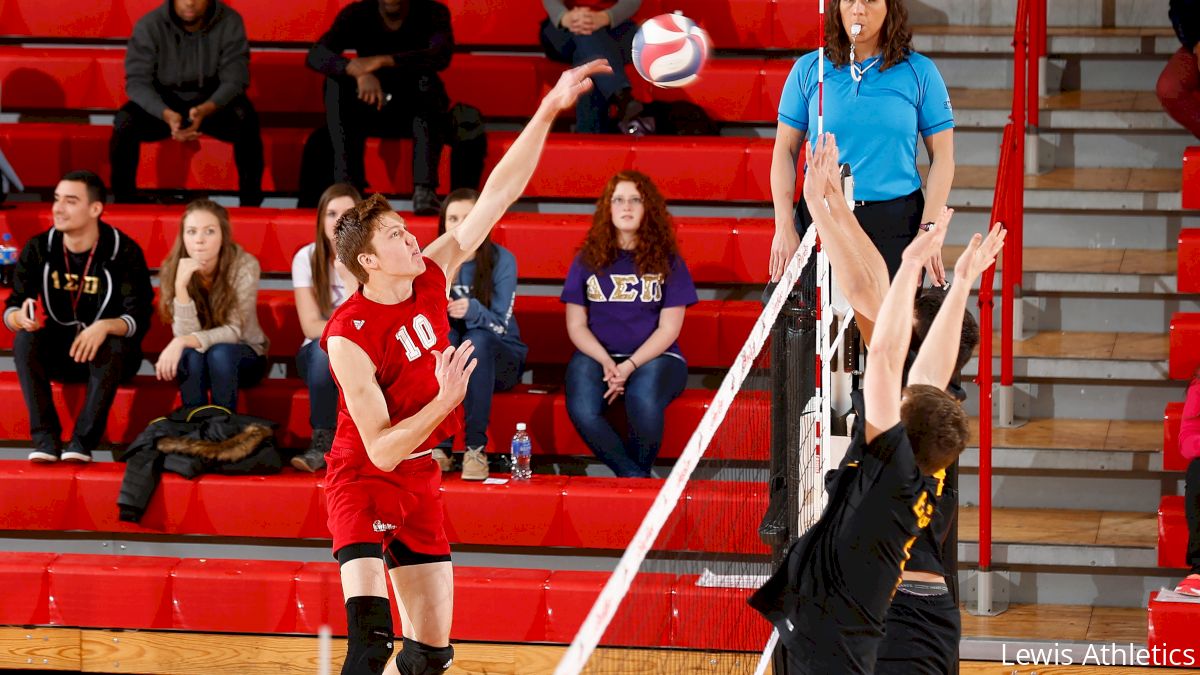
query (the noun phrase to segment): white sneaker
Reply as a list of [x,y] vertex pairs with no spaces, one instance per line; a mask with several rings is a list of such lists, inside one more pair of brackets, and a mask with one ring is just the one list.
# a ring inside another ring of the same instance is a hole
[[489,475],[488,459],[484,447],[468,447],[463,458],[462,476],[463,480],[481,481],[487,479]]
[[453,458],[440,448],[435,448],[432,452],[432,456],[441,469],[443,473],[449,473],[453,468]]

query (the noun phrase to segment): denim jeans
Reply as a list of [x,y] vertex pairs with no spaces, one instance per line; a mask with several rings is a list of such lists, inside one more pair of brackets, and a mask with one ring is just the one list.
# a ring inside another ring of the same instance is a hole
[[660,449],[664,426],[665,410],[668,404],[682,393],[687,380],[687,366],[680,358],[664,354],[637,368],[627,379],[623,396],[630,437],[624,441],[603,415],[608,406],[603,398],[608,386],[603,379],[603,368],[601,364],[581,352],[576,352],[568,364],[565,377],[566,399],[569,416],[580,435],[593,453],[620,477],[647,477]]
[[595,85],[591,91],[579,97],[576,108],[576,131],[580,133],[603,133],[617,131],[609,122],[607,114],[609,103],[613,95],[631,86],[623,67],[629,62],[635,30],[634,23],[627,21],[614,27],[605,28],[588,35],[577,35],[552,24],[548,18],[542,23],[541,36],[542,47],[549,58],[576,66],[598,59],[605,59],[612,67],[612,74],[596,76],[592,78]]
[[28,412],[32,440],[38,449],[60,448],[62,429],[52,397],[51,381],[87,383],[85,399],[77,417],[73,437],[86,451],[96,449],[105,430],[108,415],[119,384],[129,380],[136,374],[142,358],[139,342],[129,338],[110,336],[104,340],[90,363],[77,363],[68,356],[70,347],[76,336],[75,330],[45,327],[34,332],[20,331],[15,334],[13,348],[15,366]]
[[[449,336],[451,344],[458,347],[464,339],[469,339],[474,346],[473,357],[478,363],[468,383],[467,393],[463,403],[465,414],[465,445],[469,447],[484,447],[488,441],[487,432],[494,393],[510,389],[518,383],[524,367],[524,354],[490,331],[483,329],[470,329],[462,333],[452,327]],[[452,439],[447,439],[438,446],[447,451],[452,448]]]
[[320,429],[332,430],[336,428],[338,409],[338,390],[330,369],[329,359],[317,340],[313,340],[301,348],[296,357],[297,367],[300,376],[305,382],[308,388],[310,401],[310,425],[313,430]]
[[214,345],[204,352],[188,348],[183,351],[177,370],[177,379],[180,385],[182,403],[186,408],[208,404],[211,392],[211,403],[236,412],[239,388],[256,385],[266,373],[266,358],[258,355],[250,346],[241,343]]

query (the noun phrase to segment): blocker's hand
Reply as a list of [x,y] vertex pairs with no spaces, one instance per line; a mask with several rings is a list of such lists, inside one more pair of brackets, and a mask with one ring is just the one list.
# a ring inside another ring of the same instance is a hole
[[960,283],[971,284],[987,269],[993,265],[998,255],[1002,249],[1007,232],[1000,223],[996,223],[985,239],[980,233],[976,233],[972,238],[968,246],[960,256],[954,267],[956,285]]

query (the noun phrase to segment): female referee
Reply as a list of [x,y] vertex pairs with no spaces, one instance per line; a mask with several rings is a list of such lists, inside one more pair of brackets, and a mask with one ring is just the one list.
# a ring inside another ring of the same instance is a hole
[[[928,228],[945,205],[954,175],[953,114],[947,88],[932,60],[913,51],[904,0],[838,0],[837,10],[825,13],[824,131],[836,134],[843,162],[849,163],[854,179],[855,215],[886,261],[890,277],[898,270],[902,252],[920,228]],[[803,200],[795,207],[796,166],[806,135],[818,125],[818,51],[801,56],[788,76],[781,97],[771,171],[771,188],[776,228],[768,267],[773,282],[779,279],[811,221]],[[916,164],[918,135],[924,142],[932,162],[924,196]],[[933,256],[925,268],[936,284],[946,282],[940,251]]]

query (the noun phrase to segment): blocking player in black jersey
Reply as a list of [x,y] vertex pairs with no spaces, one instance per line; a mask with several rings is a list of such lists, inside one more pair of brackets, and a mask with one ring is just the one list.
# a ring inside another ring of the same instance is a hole
[[[955,582],[957,537],[951,536],[957,525],[957,466],[948,467],[942,493],[931,520],[914,545],[886,618],[885,637],[879,649],[874,675],[926,675],[956,673],[961,627]],[[851,304],[865,344],[870,345],[876,318],[888,289],[887,267],[846,203],[841,187],[837,145],[832,135],[827,133],[806,150],[808,167],[803,195],[839,286]],[[921,345],[944,303],[947,311],[963,316],[956,362],[946,390],[961,402],[967,397],[960,384],[961,369],[970,359],[979,341],[978,323],[966,308],[968,287],[955,279],[959,289],[951,293],[939,287],[919,289],[916,298],[912,338],[903,375],[905,382]],[[851,395],[860,439],[865,407],[860,389]],[[854,462],[861,453],[862,443],[852,445],[842,463]],[[929,244],[940,247],[941,243],[933,240]]]
[[[864,387],[866,416],[858,459],[842,466],[829,482],[829,503],[819,522],[792,546],[778,570],[750,600],[777,628],[788,655],[788,673],[872,673],[884,634],[885,616],[913,544],[932,518],[946,469],[960,454],[968,438],[966,416],[956,400],[945,391],[954,368],[962,322],[960,313],[945,311],[938,313],[911,367],[906,388],[901,383],[912,334],[914,300],[923,263],[939,243],[952,213],[945,211],[930,232],[920,234],[907,249],[877,316]],[[955,266],[956,285],[964,294],[983,271],[992,264],[1003,242],[1004,233],[997,225],[986,239],[977,234]]]

